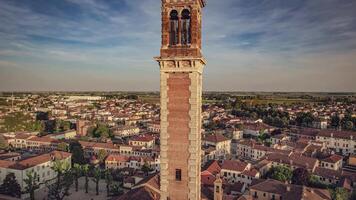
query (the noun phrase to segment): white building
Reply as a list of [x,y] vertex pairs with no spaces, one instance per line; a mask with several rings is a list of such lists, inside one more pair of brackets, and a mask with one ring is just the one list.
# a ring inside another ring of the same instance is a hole
[[[2,183],[5,178],[7,174],[12,173],[15,175],[17,182],[21,185],[22,190],[26,187],[26,183],[24,181],[27,177],[26,173],[32,171],[39,175],[39,183],[44,183],[51,180],[55,179],[56,175],[57,175],[55,171],[51,168],[55,160],[60,160],[66,162],[71,166],[71,153],[58,151],[52,151],[52,152],[36,156],[21,160],[14,161],[4,160],[0,160],[0,182]],[[45,184],[41,184],[41,187],[45,187]]]

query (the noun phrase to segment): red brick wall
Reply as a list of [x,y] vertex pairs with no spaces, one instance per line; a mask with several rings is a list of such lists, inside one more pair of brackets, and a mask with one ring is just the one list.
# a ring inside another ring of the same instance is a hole
[[[189,191],[188,186],[188,164],[189,154],[188,150],[189,142],[188,136],[190,131],[189,126],[190,116],[189,118],[190,103],[189,105],[190,92],[189,87],[191,83],[188,73],[171,73],[167,81],[168,91],[168,129],[167,131],[169,136],[168,141],[168,150],[167,154],[168,158],[169,183],[168,190],[169,196],[172,200],[176,199],[183,200],[188,199],[187,191]],[[175,181],[175,175],[176,169],[181,169],[182,173],[182,181]]]

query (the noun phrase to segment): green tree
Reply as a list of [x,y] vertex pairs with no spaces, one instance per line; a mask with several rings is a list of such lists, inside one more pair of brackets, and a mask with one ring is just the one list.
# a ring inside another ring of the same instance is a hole
[[68,121],[61,120],[57,120],[56,123],[56,130],[57,132],[61,132],[65,131],[70,130],[71,123]]
[[110,169],[106,169],[108,170],[105,170],[105,180],[106,184],[107,196],[110,196],[110,188],[112,184],[113,180],[113,178],[112,173]]
[[74,175],[75,186],[75,190],[78,191],[78,187],[79,185],[78,180],[80,177],[82,173],[82,169],[81,165],[80,165],[76,163],[72,166],[74,167],[70,170],[72,170],[73,177]]
[[146,175],[151,171],[151,169],[148,164],[149,163],[145,162],[141,169]]
[[0,134],[0,150],[4,150],[8,149],[8,144],[3,135],[4,134]]
[[3,125],[6,132],[28,131],[33,131],[32,128],[33,128],[33,124],[37,124],[36,123],[32,118],[32,117],[21,112],[14,112],[16,113],[11,113],[5,116],[4,119]]
[[15,176],[14,173],[11,173],[7,174],[4,180],[2,185],[0,187],[0,191],[4,194],[15,197],[20,197],[21,195],[21,187],[17,181]]
[[330,192],[333,200],[348,200],[350,196],[349,192],[344,188],[338,187],[334,189],[331,189]]
[[40,186],[38,181],[39,179],[39,175],[35,172],[31,171],[27,171],[29,172],[26,172],[26,179],[24,179],[25,184],[26,182],[25,193],[30,193],[30,198],[31,200],[35,200],[35,190],[37,190]]
[[101,138],[108,138],[112,135],[111,134],[109,127],[105,124],[98,124],[98,125],[94,132],[94,137]]
[[327,188],[327,185],[326,185],[321,182],[320,181],[318,177],[314,175],[311,175],[309,178],[308,182],[308,186],[311,187],[325,189]]
[[331,118],[331,127],[335,128],[335,129],[339,127],[340,125],[340,121],[341,121],[339,116],[337,115],[333,115]]
[[354,123],[351,121],[346,121],[344,127],[342,127],[346,130],[353,130],[354,127]]
[[290,168],[282,166],[275,166],[277,167],[272,167],[268,173],[267,176],[270,178],[284,182],[288,181],[289,182],[291,180],[292,176],[292,170]]
[[28,122],[26,126],[26,128],[28,131],[35,132],[40,132],[44,131],[44,126],[42,122],[40,121],[30,121],[32,122]]
[[106,158],[107,154],[107,153],[104,149],[100,149],[98,153],[98,159],[99,159],[101,163],[103,163],[105,158]]
[[68,144],[64,142],[62,142],[58,144],[57,149],[57,150],[67,152],[68,150]]
[[82,171],[85,177],[85,192],[88,193],[89,175],[89,166],[90,165],[86,164],[82,166]]
[[101,177],[102,174],[100,169],[98,168],[94,168],[93,172],[93,176],[92,181],[95,183],[96,187],[96,195],[99,195],[99,184]]
[[316,120],[312,113],[308,112],[307,113],[301,112],[299,114],[298,112],[295,120],[298,126],[311,127],[314,121]]
[[301,185],[306,185],[304,186],[308,185],[309,179],[310,179],[310,175],[308,171],[304,168],[298,168],[293,171],[292,179],[291,180],[292,184]]
[[113,196],[119,196],[123,194],[124,194],[124,192],[120,187],[119,185],[115,184],[113,184],[110,189],[110,192],[111,190]]
[[53,165],[52,168],[57,174],[57,179],[55,184],[52,184],[48,186],[49,191],[48,194],[48,199],[59,200],[63,200],[65,197],[70,195],[69,190],[71,186],[73,183],[73,177],[70,169],[70,165],[67,161],[56,160]]
[[71,141],[69,145],[69,149],[72,154],[72,163],[74,164],[76,163],[82,165],[86,163],[84,156],[84,152],[82,147],[80,143],[77,141]]

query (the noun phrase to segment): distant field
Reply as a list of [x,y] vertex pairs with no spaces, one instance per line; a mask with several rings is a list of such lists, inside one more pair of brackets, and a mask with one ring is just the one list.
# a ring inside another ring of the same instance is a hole
[[243,100],[243,102],[245,102],[249,104],[270,104],[268,103],[277,104],[286,104],[303,103],[318,103],[310,99],[290,99],[284,98],[280,99],[276,98],[277,99],[257,99],[247,100]]
[[139,96],[139,100],[140,100],[146,103],[155,104],[160,103],[160,97],[158,96]]

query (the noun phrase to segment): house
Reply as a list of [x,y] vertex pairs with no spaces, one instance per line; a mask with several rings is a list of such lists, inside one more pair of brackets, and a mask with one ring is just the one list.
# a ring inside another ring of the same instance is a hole
[[[56,160],[60,160],[68,163],[71,167],[71,153],[64,152],[58,151],[53,151],[48,153],[30,157],[14,161],[4,160],[0,160],[0,182],[3,182],[7,174],[12,173],[14,174],[23,191],[27,184],[23,181],[27,178],[26,172],[27,173],[31,171],[37,173],[39,176],[39,183],[44,183],[53,180],[56,176],[56,172],[52,168],[53,164]],[[40,187],[45,187],[45,184],[41,184]]]
[[326,147],[335,151],[336,152],[346,156],[349,155],[355,155],[356,153],[356,132],[348,131],[340,131],[326,130],[322,130],[316,135],[316,140],[322,142],[326,143]]
[[320,160],[320,167],[321,167],[334,170],[340,170],[342,169],[343,157],[335,154],[334,154]]
[[50,134],[49,136],[50,138],[59,140],[64,139],[71,139],[76,137],[77,133],[75,130],[69,130],[67,131],[58,133]]
[[122,126],[124,127],[117,128],[113,130],[113,134],[114,134],[116,138],[119,138],[131,136],[139,134],[140,130],[138,127],[134,126]]
[[232,145],[232,157],[235,158],[243,158],[245,159],[254,161],[262,159],[267,153],[276,153],[289,154],[290,152],[291,151],[277,149],[265,146],[253,140],[238,140],[240,141],[235,141]]
[[160,122],[158,121],[154,121],[156,122],[152,122],[147,125],[147,130],[153,133],[155,133],[159,134],[160,132]]
[[266,154],[265,158],[267,161],[271,161],[273,167],[280,166],[285,166],[289,167],[293,170],[297,168],[304,168],[311,172],[315,172],[313,171],[319,166],[319,162],[317,159],[304,156],[298,153],[293,152],[289,154],[274,153]]
[[141,170],[144,165],[145,167],[145,165],[154,171],[159,171],[160,163],[160,162],[159,158],[153,157],[136,157],[132,156],[116,155],[109,155],[105,160],[105,168],[108,169],[118,169],[129,168],[134,169]]
[[249,195],[255,200],[302,200],[300,199],[307,200],[332,200],[331,196],[328,190],[324,189],[311,188],[303,186],[288,184],[276,180],[270,179],[265,180],[260,180],[252,185],[249,189]]
[[275,128],[272,127],[264,123],[258,122],[256,123],[247,123],[243,124],[243,134],[246,135],[251,135],[249,136],[257,137],[261,134],[268,133],[272,132]]
[[252,168],[251,164],[235,160],[224,160],[222,165],[221,168],[220,174],[222,178],[230,183],[234,183],[238,182],[247,185],[247,186],[251,184],[253,179],[256,179],[260,177],[260,173],[256,169]]
[[202,139],[203,150],[204,149],[210,149],[209,151],[208,158],[205,160],[215,160],[224,159],[230,154],[231,148],[231,139],[225,138],[222,134],[214,133],[210,135],[209,135]]
[[152,135],[146,134],[142,134],[144,135],[139,135],[131,137],[129,140],[129,145],[135,146],[139,146],[147,148],[154,148],[155,144],[155,139]]
[[115,200],[132,200],[136,199],[145,200],[159,200],[160,198],[160,179],[158,174],[154,174],[137,183],[136,185],[132,186],[132,190],[118,197],[112,199]]

